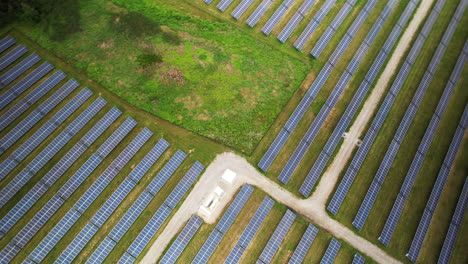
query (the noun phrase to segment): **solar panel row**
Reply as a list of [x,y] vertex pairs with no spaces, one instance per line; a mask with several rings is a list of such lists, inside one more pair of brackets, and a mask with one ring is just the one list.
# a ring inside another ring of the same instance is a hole
[[263,0],[257,8],[252,14],[246,21],[246,22],[250,27],[254,27],[260,19],[270,7],[274,0]]
[[207,263],[208,259],[210,258],[212,254],[219,244],[222,238],[223,238],[223,234],[217,230],[216,229],[212,231],[210,235],[204,243],[200,250],[198,252],[194,259],[194,260],[190,263],[195,264]]
[[170,264],[175,263],[183,251],[195,234],[203,222],[201,218],[195,215],[193,215],[189,220],[176,239],[166,252],[159,262],[161,263]]
[[51,76],[34,89],[33,91],[13,106],[1,116],[0,121],[0,130],[3,130],[16,119],[32,105],[62,80],[65,78],[65,74],[59,70]]
[[[80,129],[95,116],[106,103],[101,97],[92,104],[79,116],[47,146],[17,175],[9,182],[5,188],[0,191],[0,208],[13,197],[36,173],[64,146],[69,142],[69,140],[79,131],[74,131],[74,133],[70,133],[69,129],[74,127]],[[84,102],[83,99],[78,105]]]
[[139,181],[155,163],[167,149],[169,147],[169,143],[165,140],[161,138],[155,145],[145,156],[142,160],[129,175],[128,177],[137,182]]
[[[406,112],[394,137],[394,138],[400,145],[413,119],[432,78],[435,71],[440,63],[441,59],[447,48],[447,43],[453,37],[454,30],[446,30],[442,39],[446,41],[444,44],[443,40],[438,46],[430,62],[425,74],[416,91],[411,103]],[[417,152],[400,190],[400,194],[405,199],[402,201],[396,201],[388,218],[380,236],[379,239],[384,245],[388,245],[404,206],[404,204],[411,190],[424,158],[423,154]],[[453,25],[457,25],[459,22],[454,16],[449,25],[449,29]],[[461,2],[457,7],[458,8],[466,9],[466,5]],[[383,160],[388,164],[393,163],[393,159],[387,160]],[[396,153],[398,149],[393,148],[391,151],[387,151],[387,153],[392,152]],[[426,138],[429,143],[432,139]]]
[[295,0],[284,0],[267,22],[265,24],[262,28],[262,32],[266,35],[269,35],[273,29],[279,22]]
[[[301,148],[297,148],[293,155],[294,159],[291,158],[283,169],[279,176],[280,182],[287,183],[312,143],[343,92],[350,82],[354,71],[349,67],[357,68],[369,48],[373,43],[377,34],[372,32],[380,32],[383,22],[385,22],[388,16],[387,17],[383,11],[377,21],[383,21],[374,23],[366,38],[368,42],[362,42],[352,60],[348,66],[348,71],[344,72],[338,82],[333,89],[327,100],[305,134],[302,140],[304,143]],[[321,174],[327,163],[329,157],[326,153],[322,152],[307,176],[300,189],[301,194],[308,196]],[[336,63],[333,55],[328,62],[333,64]],[[395,26],[393,30],[398,30],[399,34],[401,31],[401,27]],[[391,9],[394,6],[386,6]],[[333,3],[329,3],[330,7]],[[338,57],[342,57],[340,53]]]
[[288,263],[292,264],[301,263],[302,263],[314,240],[318,232],[318,228],[311,224],[309,224],[299,243],[294,251],[294,252]]
[[247,248],[259,230],[264,221],[274,205],[275,201],[268,196],[266,196],[258,208],[241,235],[237,243],[241,248],[247,249]]
[[223,234],[226,234],[229,228],[237,217],[240,212],[254,190],[252,186],[248,185],[244,185],[236,196],[235,198],[221,218],[215,228]]
[[217,8],[222,12],[223,12],[230,6],[233,1],[234,0],[222,0],[222,1],[218,3]]
[[[420,32],[415,42],[422,44],[412,46],[410,51],[390,88],[390,92],[386,96],[363,140],[361,145],[358,149],[338,187],[331,200],[327,208],[328,211],[336,215],[344,200],[354,180],[382,125],[392,106],[394,101],[407,77],[415,59],[419,54],[427,37]],[[370,75],[364,80],[352,100],[346,111],[352,109],[351,116],[354,116],[358,107],[362,102],[362,98],[367,92],[371,84],[375,79],[375,75]],[[350,121],[348,120],[346,125],[340,126],[341,131],[335,129],[331,137],[335,139],[342,135]],[[428,19],[425,23],[424,28],[432,29],[435,19]],[[362,214],[364,217],[356,217],[355,222],[361,225],[365,222],[366,214]],[[369,190],[367,195],[369,199],[375,197]],[[368,206],[361,205],[363,211]],[[360,100],[355,96],[359,93]],[[336,147],[337,143],[335,143],[333,149]],[[440,2],[446,0],[437,0]],[[346,121],[340,120],[340,123]],[[431,13],[435,13],[434,9]],[[367,201],[366,203],[372,204]]]
[[0,89],[1,89],[6,86],[13,81],[19,76],[29,69],[35,64],[41,60],[40,56],[36,54],[32,54],[20,62],[8,71],[1,76],[0,77]]
[[167,181],[173,174],[185,159],[187,156],[182,150],[178,150],[172,157],[165,165],[151,182],[146,188],[146,190],[154,196],[157,195],[160,190],[164,185]]
[[336,0],[327,0],[322,6],[317,13],[312,19],[297,39],[294,44],[294,47],[300,51],[304,47],[305,43],[309,40],[312,35],[321,23],[322,21],[331,9],[336,2]]
[[255,1],[253,0],[243,0],[233,11],[231,14],[236,20],[238,20],[252,4]]
[[16,47],[11,51],[4,56],[0,58],[0,71],[4,70],[7,67],[14,62],[24,54],[28,51],[28,49],[22,45],[20,45]]
[[[0,139],[0,150],[6,150],[9,148],[26,133],[67,96],[78,87],[78,84],[72,84],[68,85],[66,84],[58,90],[50,97],[46,100],[37,108],[21,121],[5,135]],[[1,154],[4,151],[0,151]]]
[[[0,232],[6,233],[35,203],[55,182],[58,178],[62,176],[65,171],[86,151],[87,147],[85,146],[79,141],[68,151],[60,161],[56,163],[54,167],[46,173],[38,183],[0,220]],[[118,109],[114,108],[106,114],[82,139],[89,139],[91,134],[96,135],[92,141],[92,142],[110,126],[121,113]]]
[[320,263],[322,264],[326,264],[333,263],[341,247],[341,243],[334,238],[333,237],[323,257],[322,258]]
[[8,49],[8,48],[16,43],[16,40],[10,36],[7,36],[1,40],[0,41],[0,53],[1,53]]
[[[333,62],[337,62],[340,57],[341,57],[352,39],[354,35],[348,33],[341,41],[328,61],[307,91],[305,96],[289,118],[285,126],[286,129],[291,133],[305,114],[305,112],[310,106],[315,97],[321,89],[333,70],[334,66]],[[283,146],[276,145],[268,147],[269,148],[262,158],[258,165],[263,171],[267,171],[270,166]],[[352,27],[355,28],[360,28],[363,24],[368,15],[368,12],[363,10],[359,15],[362,19],[354,21]],[[372,10],[376,2],[372,0],[367,2],[366,5]],[[273,143],[279,142],[284,144],[287,139],[283,133],[281,141],[275,139]],[[286,173],[293,173],[288,169],[281,178],[287,178]],[[386,5],[393,8],[395,3],[391,1]]]
[[358,253],[357,252],[354,256],[352,264],[364,264],[365,262],[365,258],[361,255]]
[[262,252],[258,258],[264,263],[270,263],[278,250],[280,245],[284,239],[294,221],[296,216],[293,212],[288,209],[273,233]]
[[4,178],[23,160],[46,138],[54,131],[58,128],[58,127],[63,121],[62,119],[58,119],[58,117],[63,116],[67,116],[67,117],[89,98],[91,96],[92,92],[88,90],[84,90],[74,98],[48,121],[40,128],[29,138],[14,151],[2,164],[4,168],[0,173],[0,179]]

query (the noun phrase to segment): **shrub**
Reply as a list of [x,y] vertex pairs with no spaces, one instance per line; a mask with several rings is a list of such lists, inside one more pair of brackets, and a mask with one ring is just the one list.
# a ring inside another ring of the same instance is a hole
[[151,65],[155,63],[159,63],[163,61],[161,54],[157,54],[153,53],[154,54],[142,54],[138,56],[137,57],[137,63],[143,68],[144,68]]
[[162,36],[164,41],[171,44],[175,45],[179,45],[181,43],[181,39],[180,38],[176,33],[168,32],[164,32]]

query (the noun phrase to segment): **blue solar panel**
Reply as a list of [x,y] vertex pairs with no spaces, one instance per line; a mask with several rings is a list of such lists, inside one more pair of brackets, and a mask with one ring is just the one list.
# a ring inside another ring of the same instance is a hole
[[138,182],[147,172],[161,156],[169,146],[169,144],[166,140],[162,139],[160,139],[157,143],[148,153],[129,175],[128,177],[132,179],[136,182]]
[[468,204],[468,177],[465,181],[463,188],[459,196],[459,199],[452,218],[452,224],[459,226],[463,225],[462,224],[463,218],[467,208]]
[[196,161],[189,170],[180,181],[170,194],[166,199],[164,203],[169,207],[172,209],[174,209],[196,180],[202,171],[203,171],[204,167],[200,162]]
[[236,196],[231,204],[221,218],[215,228],[221,232],[221,233],[225,234],[236,218],[247,201],[251,195],[254,189],[251,185],[245,184]]
[[403,210],[406,199],[405,197],[400,194],[398,194],[398,195],[393,206],[390,214],[386,221],[386,222],[381,234],[378,239],[380,242],[386,246],[388,246],[388,242],[389,243],[394,230],[398,222],[398,220]]
[[36,54],[32,54],[20,62],[7,72],[1,76],[0,77],[0,88],[4,87],[13,81],[22,74],[29,69],[35,64],[41,60],[40,56]]
[[357,214],[354,219],[353,222],[353,226],[360,230],[362,229],[368,216],[371,209],[377,197],[381,187],[380,183],[376,182],[372,182],[360,207]]
[[122,124],[112,135],[112,136],[107,139],[105,143],[102,144],[96,152],[98,154],[103,158],[107,156],[116,146],[136,125],[136,121],[133,119],[129,117]]
[[107,237],[103,240],[103,241],[86,262],[86,264],[96,264],[103,263],[105,259],[110,253],[115,246],[116,244],[113,240]]
[[136,260],[135,258],[126,252],[124,254],[119,260],[118,264],[133,264]]
[[[55,93],[36,109],[21,121],[3,137],[0,140],[0,149],[6,150],[10,147],[35,125],[38,122],[64,98],[70,94],[77,86],[70,86],[64,85]],[[49,107],[44,107],[46,105]]]
[[[289,37],[303,19],[303,15],[298,12],[296,12],[279,34],[277,38],[281,41],[279,42],[285,43]],[[297,42],[297,45],[296,42],[293,44],[298,46],[299,47],[294,46],[299,50],[303,48],[303,43]],[[302,44],[302,48],[301,45],[301,43]]]
[[314,98],[307,95],[302,98],[300,102],[293,112],[284,126],[284,130],[289,133],[293,132],[299,122],[305,113],[312,103]]
[[11,260],[18,254],[21,249],[13,244],[14,243],[10,243],[6,245],[0,253],[0,262],[3,263],[11,263]]
[[0,130],[3,130],[23,113],[32,105],[39,99],[49,91],[63,79],[65,78],[65,74],[59,71],[54,74],[35,88],[31,93],[26,96],[11,108],[3,114],[0,118]]
[[98,231],[98,227],[97,227],[91,223],[88,223],[82,230],[73,240],[70,245],[66,248],[58,258],[55,263],[71,263],[82,250],[85,246],[97,232]]
[[153,197],[149,192],[143,191],[137,199],[131,206],[125,214],[119,221],[111,231],[108,236],[115,241],[119,241],[128,230],[133,223],[151,201]]
[[352,264],[364,264],[365,262],[365,258],[361,255],[358,253],[357,252],[354,256]]
[[239,246],[240,245],[235,245],[226,259],[224,263],[225,264],[237,264],[240,260],[241,259],[243,254],[244,254],[245,249]]
[[264,249],[259,257],[259,259],[265,263],[270,263],[279,248],[280,245],[284,239],[294,221],[296,216],[293,212],[288,209],[273,233]]
[[341,243],[339,242],[334,238],[333,237],[320,263],[323,264],[328,264],[333,263],[341,247]]
[[287,0],[285,0],[277,9],[267,22],[265,24],[262,28],[262,32],[266,35],[268,35],[272,32],[273,28],[277,25],[289,8],[290,6],[284,4],[289,1]]
[[259,20],[265,13],[269,8],[273,2],[271,1],[273,0],[263,0],[257,8],[247,20],[246,22],[250,27],[254,27],[256,25]]
[[254,1],[255,0],[243,0],[234,10],[231,14],[237,21],[251,5]]
[[267,171],[268,169],[271,165],[273,161],[283,147],[289,137],[289,133],[286,130],[282,129],[268,149],[258,164],[258,167],[264,171]]
[[304,156],[306,152],[308,149],[309,145],[306,141],[302,140],[291,156],[287,163],[283,168],[278,178],[281,182],[286,183],[288,182],[294,171]]
[[260,228],[267,216],[271,210],[275,202],[268,196],[266,196],[252,218],[249,222],[247,226],[244,230],[238,241],[238,245],[247,250],[247,248]]
[[232,4],[233,0],[222,0],[222,1],[218,3],[217,8],[222,12],[223,12]]
[[207,262],[220,242],[224,235],[215,229],[212,232],[199,251],[192,262],[192,264],[196,264],[207,263]]
[[426,234],[430,224],[432,216],[433,213],[426,208],[423,213],[423,215],[418,225],[415,235],[413,239],[409,250],[407,254],[406,255],[413,263],[416,261],[423,243]]
[[3,94],[0,97],[0,109],[2,109],[6,106],[18,96],[28,89],[31,85],[41,78],[51,70],[54,69],[52,65],[46,62],[45,62],[21,80],[15,84]]
[[4,70],[7,67],[11,64],[28,51],[27,48],[22,45],[20,45],[16,47],[11,51],[4,56],[0,58],[0,71]]
[[8,48],[16,43],[16,40],[10,36],[7,36],[1,40],[0,41],[0,53],[1,53],[8,49]]
[[143,250],[147,245],[169,216],[171,212],[171,209],[165,205],[162,205],[156,212],[136,238],[128,248],[127,252],[133,256],[137,257]]
[[288,263],[293,264],[298,263],[302,263],[314,240],[318,232],[318,228],[311,224],[309,224],[298,245],[294,251],[294,252]]
[[167,181],[181,164],[185,159],[187,155],[182,151],[178,150],[164,166],[151,182],[147,187],[146,190],[155,196],[157,194]]
[[170,264],[175,263],[181,254],[193,237],[203,222],[203,220],[194,214],[189,220],[176,239],[170,247],[166,252],[159,262],[161,263]]

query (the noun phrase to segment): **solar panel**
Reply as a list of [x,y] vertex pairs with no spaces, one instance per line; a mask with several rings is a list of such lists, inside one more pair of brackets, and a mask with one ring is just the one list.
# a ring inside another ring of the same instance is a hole
[[277,9],[270,18],[265,24],[262,28],[262,32],[266,35],[269,35],[272,31],[275,26],[276,26],[287,11],[288,10],[290,6],[287,6],[283,4],[289,0],[285,0]]
[[[36,109],[32,112],[26,117],[22,120],[12,129],[5,135],[0,139],[0,149],[6,150],[10,147],[35,125],[38,122],[64,98],[70,94],[78,86],[70,86],[64,85],[55,93]],[[43,107],[47,105],[50,107]]]
[[153,134],[149,129],[145,128],[137,135],[137,136],[122,152],[112,163],[112,165],[116,168],[120,170],[127,164],[136,153]]
[[423,215],[418,225],[415,235],[413,239],[409,250],[407,254],[406,255],[413,263],[416,261],[423,243],[426,234],[430,224],[432,217],[432,212],[428,210],[426,208],[423,213]]
[[278,154],[279,152],[283,147],[289,137],[289,133],[286,130],[282,129],[277,136],[264,155],[258,164],[258,167],[264,171],[267,171]]
[[268,196],[266,196],[256,211],[254,215],[244,230],[238,241],[238,245],[247,250],[247,248],[260,228],[262,224],[271,210],[275,202]]
[[215,229],[212,232],[199,251],[192,262],[192,264],[194,264],[207,263],[207,262],[220,242],[224,235]]
[[0,77],[0,88],[4,87],[13,81],[22,74],[29,69],[35,64],[41,60],[41,58],[36,54],[32,54],[20,62],[8,71],[1,76]]
[[288,209],[273,233],[264,249],[259,257],[259,259],[265,263],[270,263],[279,248],[280,245],[284,239],[294,221],[296,216],[293,212]]
[[339,242],[334,238],[333,237],[320,263],[322,264],[326,264],[333,263],[341,247],[341,243]]
[[119,260],[118,264],[133,264],[136,260],[135,258],[126,252],[124,254]]
[[89,222],[73,240],[70,245],[66,248],[58,258],[56,261],[58,263],[71,263],[82,250],[85,246],[97,232],[98,231],[98,227]]
[[195,215],[193,215],[189,220],[176,239],[166,252],[159,262],[161,263],[170,264],[175,263],[181,254],[193,237],[203,222],[201,218]]
[[[292,33],[303,19],[303,15],[298,12],[296,12],[293,16],[288,22],[277,37],[280,42],[285,43]],[[302,49],[303,47],[303,43],[297,42],[297,46],[299,46],[295,48]],[[300,45],[302,44],[302,48]],[[293,44],[296,45],[296,43]]]
[[164,203],[169,207],[172,209],[174,209],[196,180],[202,171],[203,171],[204,167],[200,162],[196,161],[189,170],[180,181],[170,194],[166,199]]
[[273,2],[271,1],[273,0],[263,0],[257,8],[247,20],[246,22],[250,27],[254,27],[256,25],[259,20],[265,13],[269,8]]
[[114,241],[118,242],[128,230],[133,223],[151,201],[153,197],[149,192],[143,191],[137,199],[131,206],[125,214],[114,227],[111,231],[108,236],[114,240]]
[[302,98],[300,102],[291,115],[284,126],[284,130],[289,133],[293,132],[299,122],[307,110],[310,106],[314,98],[307,95]]
[[222,1],[218,3],[217,8],[222,12],[223,12],[232,4],[233,0],[222,0]]
[[94,264],[103,263],[105,259],[110,253],[115,246],[116,244],[113,240],[107,237],[105,237],[103,241],[86,262],[88,264]]
[[126,251],[133,256],[138,256],[143,250],[153,237],[160,228],[165,221],[169,216],[171,212],[171,209],[165,205],[162,205],[156,212],[136,238],[132,243]]
[[16,43],[16,40],[10,36],[7,36],[1,40],[0,41],[0,53],[1,53],[8,49],[8,48]]
[[162,139],[160,139],[157,143],[146,155],[140,162],[132,171],[128,176],[130,178],[137,182],[141,179],[154,164],[161,156],[169,146],[169,144],[166,140]]
[[181,150],[177,150],[177,151],[159,172],[156,176],[147,187],[146,190],[155,196],[157,194],[167,181],[181,164],[185,159],[187,155],[182,151]]
[[228,231],[229,228],[232,224],[251,195],[254,189],[251,185],[245,184],[236,196],[231,204],[221,218],[216,226],[217,230],[224,234]]
[[244,253],[245,249],[244,249],[238,245],[235,245],[226,259],[224,263],[225,264],[235,264],[239,262],[242,257],[242,256]]
[[302,140],[296,148],[295,150],[286,164],[283,168],[278,178],[281,182],[286,183],[287,183],[298,165],[304,156],[307,151],[309,146],[307,142],[303,140]]
[[70,210],[65,215],[54,227],[38,245],[37,245],[29,256],[29,258],[33,260],[37,263],[40,263],[45,257],[53,248],[65,234],[78,219],[81,215],[80,213],[74,210]]
[[107,156],[116,146],[136,125],[136,121],[133,119],[129,117],[122,124],[112,135],[112,136],[107,139],[99,148],[96,152],[98,154],[103,158]]
[[388,242],[389,243],[394,230],[398,222],[398,220],[404,207],[405,202],[406,198],[400,194],[398,194],[398,195],[393,206],[390,214],[386,221],[386,222],[381,234],[378,239],[380,242],[386,246],[388,246]]
[[11,51],[4,56],[0,58],[0,71],[4,70],[7,67],[11,64],[28,51],[27,48],[22,45],[20,45],[16,47]]
[[231,14],[237,21],[251,5],[254,1],[255,0],[243,0],[234,10]]
[[23,113],[40,98],[48,92],[64,78],[65,78],[65,74],[59,71],[54,74],[35,88],[31,93],[26,96],[7,111],[0,117],[0,130],[3,130]]
[[361,255],[358,253],[357,252],[354,256],[352,264],[364,264],[365,262],[365,258]]
[[310,224],[309,224],[298,245],[294,251],[294,252],[288,263],[293,264],[298,263],[302,263],[314,240],[318,232],[318,230],[314,225]]
[[2,109],[6,106],[18,96],[28,89],[31,85],[40,79],[51,70],[54,68],[50,63],[45,62],[38,67],[30,73],[25,77],[15,84],[6,92],[0,96],[0,109]]
[[358,212],[353,221],[353,226],[357,228],[358,230],[362,230],[362,229],[369,214],[377,197],[381,187],[380,183],[373,181],[370,186],[363,201],[360,206]]
[[0,261],[3,263],[11,263],[11,260],[18,254],[21,249],[13,244],[14,243],[9,243],[4,247],[2,251],[0,251]]

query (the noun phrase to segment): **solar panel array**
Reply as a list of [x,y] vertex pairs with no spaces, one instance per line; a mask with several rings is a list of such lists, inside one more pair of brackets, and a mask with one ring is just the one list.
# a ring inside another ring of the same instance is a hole
[[16,43],[16,40],[10,36],[7,36],[1,40],[0,41],[0,53],[2,53],[3,52]]
[[[404,138],[413,120],[417,110],[428,87],[435,71],[440,63],[442,57],[445,52],[449,42],[453,35],[454,30],[446,30],[443,37],[430,62],[423,79],[420,83],[410,104],[397,130],[393,139],[397,146],[388,150],[377,173],[376,178],[384,179],[392,163],[400,145]],[[430,144],[437,125],[433,125],[432,129],[429,127],[429,136],[425,136],[410,168],[407,174],[399,192],[404,199],[402,204],[396,201],[378,240],[387,246],[398,221],[405,202],[411,190],[424,158],[425,153],[419,152],[423,149],[426,153],[428,148],[423,145]],[[459,22],[460,17],[454,16],[451,20],[448,28],[454,28]],[[461,1],[457,9],[466,9],[466,6]]]
[[[22,144],[7,158],[3,161],[1,166],[5,169],[0,170],[0,179],[3,179],[41,143],[61,125],[65,120],[67,118],[83,104],[92,94],[91,90],[85,89],[76,96],[62,108],[29,138]],[[0,194],[0,207],[4,206],[4,196]]]
[[[311,125],[309,130],[314,132],[305,135],[309,138],[309,147],[324,123],[327,117],[350,82],[357,69],[375,40],[383,25],[388,18],[389,12],[382,12],[363,41],[338,82],[325,103],[326,107],[322,108]],[[312,190],[325,168],[341,138],[339,135],[343,134],[351,121],[350,116],[354,116],[358,109],[359,104],[363,101],[370,85],[362,86],[363,91],[358,91],[348,106],[346,113],[341,119],[337,126],[339,130],[335,136],[330,139],[335,140],[327,143],[307,175],[300,189],[301,194],[308,196]],[[383,66],[386,59],[395,45],[397,39],[402,33],[403,28],[405,28],[409,21],[409,17],[402,15],[393,28],[390,34],[369,70],[365,80],[372,80],[371,84]],[[405,8],[404,13],[412,14],[417,6],[411,2]],[[286,174],[281,182],[288,182],[290,175]]]
[[[450,146],[434,185],[420,221],[416,232],[408,252],[406,255],[412,262],[416,262],[428,229],[434,212],[441,194],[444,187],[457,152],[462,142],[466,127],[462,125],[463,118],[468,118],[468,105],[467,105],[451,142]],[[438,105],[444,104],[446,105],[442,107],[444,110],[450,96],[443,96],[446,94],[451,94],[459,76],[460,71],[454,70]],[[465,44],[465,48],[460,55],[455,68],[463,68],[468,57],[466,51],[468,51],[468,40]],[[434,116],[438,120],[439,116],[434,112]],[[430,126],[426,132],[426,133],[430,131]],[[425,136],[423,140],[427,137]]]
[[[357,0],[350,0],[345,2],[345,3],[340,10],[333,20],[321,36],[315,45],[313,49],[315,54],[320,55],[328,44],[329,42],[340,27],[349,14],[356,4]],[[299,46],[295,47],[301,50],[303,47]]]
[[232,4],[233,0],[222,0],[222,1],[218,3],[217,8],[222,12],[223,12]]
[[299,243],[296,248],[288,263],[293,264],[298,263],[302,263],[314,240],[319,230],[314,225],[310,224],[309,224]]
[[265,24],[262,28],[261,30],[264,34],[268,36],[284,15],[294,2],[296,0],[284,0],[267,22]]
[[184,195],[193,184],[204,169],[203,165],[197,161],[192,166],[179,183],[173,190],[153,216],[145,226],[127,249],[127,253],[136,258],[138,257],[166,220]]
[[464,216],[468,203],[468,178],[466,178],[465,182],[457,203],[455,211],[452,217],[452,219],[441,250],[438,260],[438,264],[449,263],[450,258],[456,242],[459,231],[461,227],[461,222]]
[[[375,0],[371,0],[366,3],[365,8],[367,11],[362,10],[359,16],[362,19],[355,20],[345,36],[338,45],[333,53],[312,84],[309,88],[299,104],[293,112],[282,129],[284,132],[278,135],[268,149],[258,164],[258,167],[264,171],[267,171],[270,166],[289,137],[289,134],[292,133],[299,122],[302,118],[316,96],[321,89],[332,72],[336,63],[341,57],[355,35],[352,31],[356,31],[362,26],[370,11],[375,7]],[[395,4],[395,1],[388,1],[386,8],[392,10]],[[290,167],[286,168],[285,172],[290,173]],[[297,157],[291,157],[292,161]]]
[[323,257],[322,258],[320,263],[323,264],[328,264],[333,263],[341,247],[341,243],[334,238],[333,237]]
[[67,96],[77,88],[79,84],[73,82],[69,82],[63,86],[58,90],[49,98],[43,102],[40,106],[33,111],[26,117],[19,122],[19,123],[0,139],[0,153],[2,153],[9,148],[16,142],[36,124],[57,105]]
[[27,48],[22,45],[20,45],[16,47],[11,51],[2,57],[0,59],[0,71],[4,70],[7,67],[14,62],[24,54],[28,51]]
[[[305,18],[305,14],[308,12],[315,2],[315,0],[305,0],[301,6],[298,10],[288,22],[278,36],[278,40],[283,43],[285,43],[292,33],[303,19]],[[296,47],[296,46],[297,40],[294,46],[300,50],[301,48]]]
[[[382,103],[376,115],[364,137],[361,144],[353,158],[329,204],[327,210],[333,214],[336,215],[344,200],[377,135],[391,108],[413,65],[415,59],[419,54],[426,39],[427,34],[423,33],[431,30],[438,15],[438,11],[433,10],[424,25],[424,30],[419,33],[414,45],[411,48],[390,89]],[[359,100],[355,100],[356,96],[364,97],[375,78],[374,74],[367,74],[365,79],[361,84],[352,101],[347,108],[346,113],[352,106],[353,115],[347,115],[339,123],[347,122],[343,125],[338,125],[339,130],[335,130],[324,148],[332,153],[337,144],[332,144],[330,140],[337,141],[351,121],[363,99]],[[377,196],[376,187],[380,185],[374,182],[368,192],[361,207],[366,208],[372,204],[372,200]],[[365,221],[365,217],[356,217],[356,226],[362,226]],[[445,2],[445,0],[438,0],[438,3]]]
[[[53,140],[18,174],[7,184],[5,188],[0,191],[0,207],[4,206],[28,181],[61,149],[68,143],[71,138],[99,112],[106,103],[105,99],[99,98],[94,102],[84,111]],[[77,106],[81,105],[88,97],[83,96]],[[67,105],[68,107],[73,108],[73,106]]]
[[243,0],[233,11],[231,14],[233,18],[234,17],[237,20],[242,16],[249,7],[253,4],[254,0]]
[[279,247],[289,230],[295,220],[296,216],[293,212],[288,209],[273,233],[266,245],[259,257],[259,260],[266,264],[271,262]]
[[195,215],[189,219],[189,220],[176,239],[169,248],[159,262],[167,264],[175,263],[185,248],[191,240],[203,222],[201,218]]
[[213,253],[219,243],[236,218],[238,214],[245,204],[253,192],[254,188],[248,184],[244,184],[241,189],[232,202],[216,226],[195,257],[192,263],[206,263]]
[[[96,199],[115,176],[120,172],[121,168],[117,167],[119,163],[124,164],[128,163],[133,156],[144,144],[152,135],[151,131],[144,129],[120,153],[110,164],[107,168],[98,178],[83,194],[80,198],[69,211],[79,212],[77,214],[82,215],[86,210]],[[80,231],[78,235],[73,240],[69,246],[62,252],[58,259],[59,262],[71,262],[81,251],[81,250],[93,236],[99,228],[92,223],[88,223],[86,227]],[[57,224],[47,236],[41,242],[37,248],[41,248],[41,252],[46,255],[67,232],[72,227],[69,225],[62,225]],[[126,157],[123,159],[119,159],[122,157]],[[43,244],[46,246],[40,247]]]
[[326,16],[336,2],[336,0],[327,0],[322,6],[315,16],[312,19],[306,27],[301,34],[296,40],[294,44],[294,47],[300,51],[304,46],[306,42],[307,42]]
[[55,182],[58,178],[62,176],[65,171],[90,147],[81,142],[89,140],[88,142],[92,143],[120,116],[121,112],[116,108],[112,108],[100,121],[91,128],[89,132],[68,151],[61,160],[57,162],[53,168],[49,170],[35,186],[0,220],[0,232],[5,233],[24,215]]
[[[327,100],[304,135],[298,147],[297,147],[278,177],[280,181],[286,184],[301,161],[317,135],[341,95],[351,80],[351,79],[357,68],[375,39],[376,35],[374,34],[372,38],[365,38],[368,40],[362,42],[358,50],[345,71],[327,99]],[[320,171],[313,167],[310,171],[300,189],[301,194],[308,196],[319,177],[321,173],[321,169]],[[381,30],[383,22],[381,23],[378,21],[385,21],[388,17],[388,13],[382,12],[369,33],[378,32]],[[320,167],[324,168],[328,160],[328,155],[323,152],[315,164]],[[335,60],[336,56],[332,56],[329,61],[332,65],[336,64]],[[394,6],[386,6],[390,9]],[[395,26],[395,28],[400,28],[399,26]]]
[[246,21],[246,22],[250,27],[254,27],[260,19],[270,7],[274,0],[263,0],[257,8],[252,14]]
[[354,256],[352,263],[353,264],[364,264],[365,262],[365,258],[361,255],[358,253],[357,252]]
[[32,54],[20,62],[8,71],[2,75],[0,77],[0,89],[1,89],[13,81],[19,76],[29,69],[35,64],[41,60],[40,56],[36,54]]

